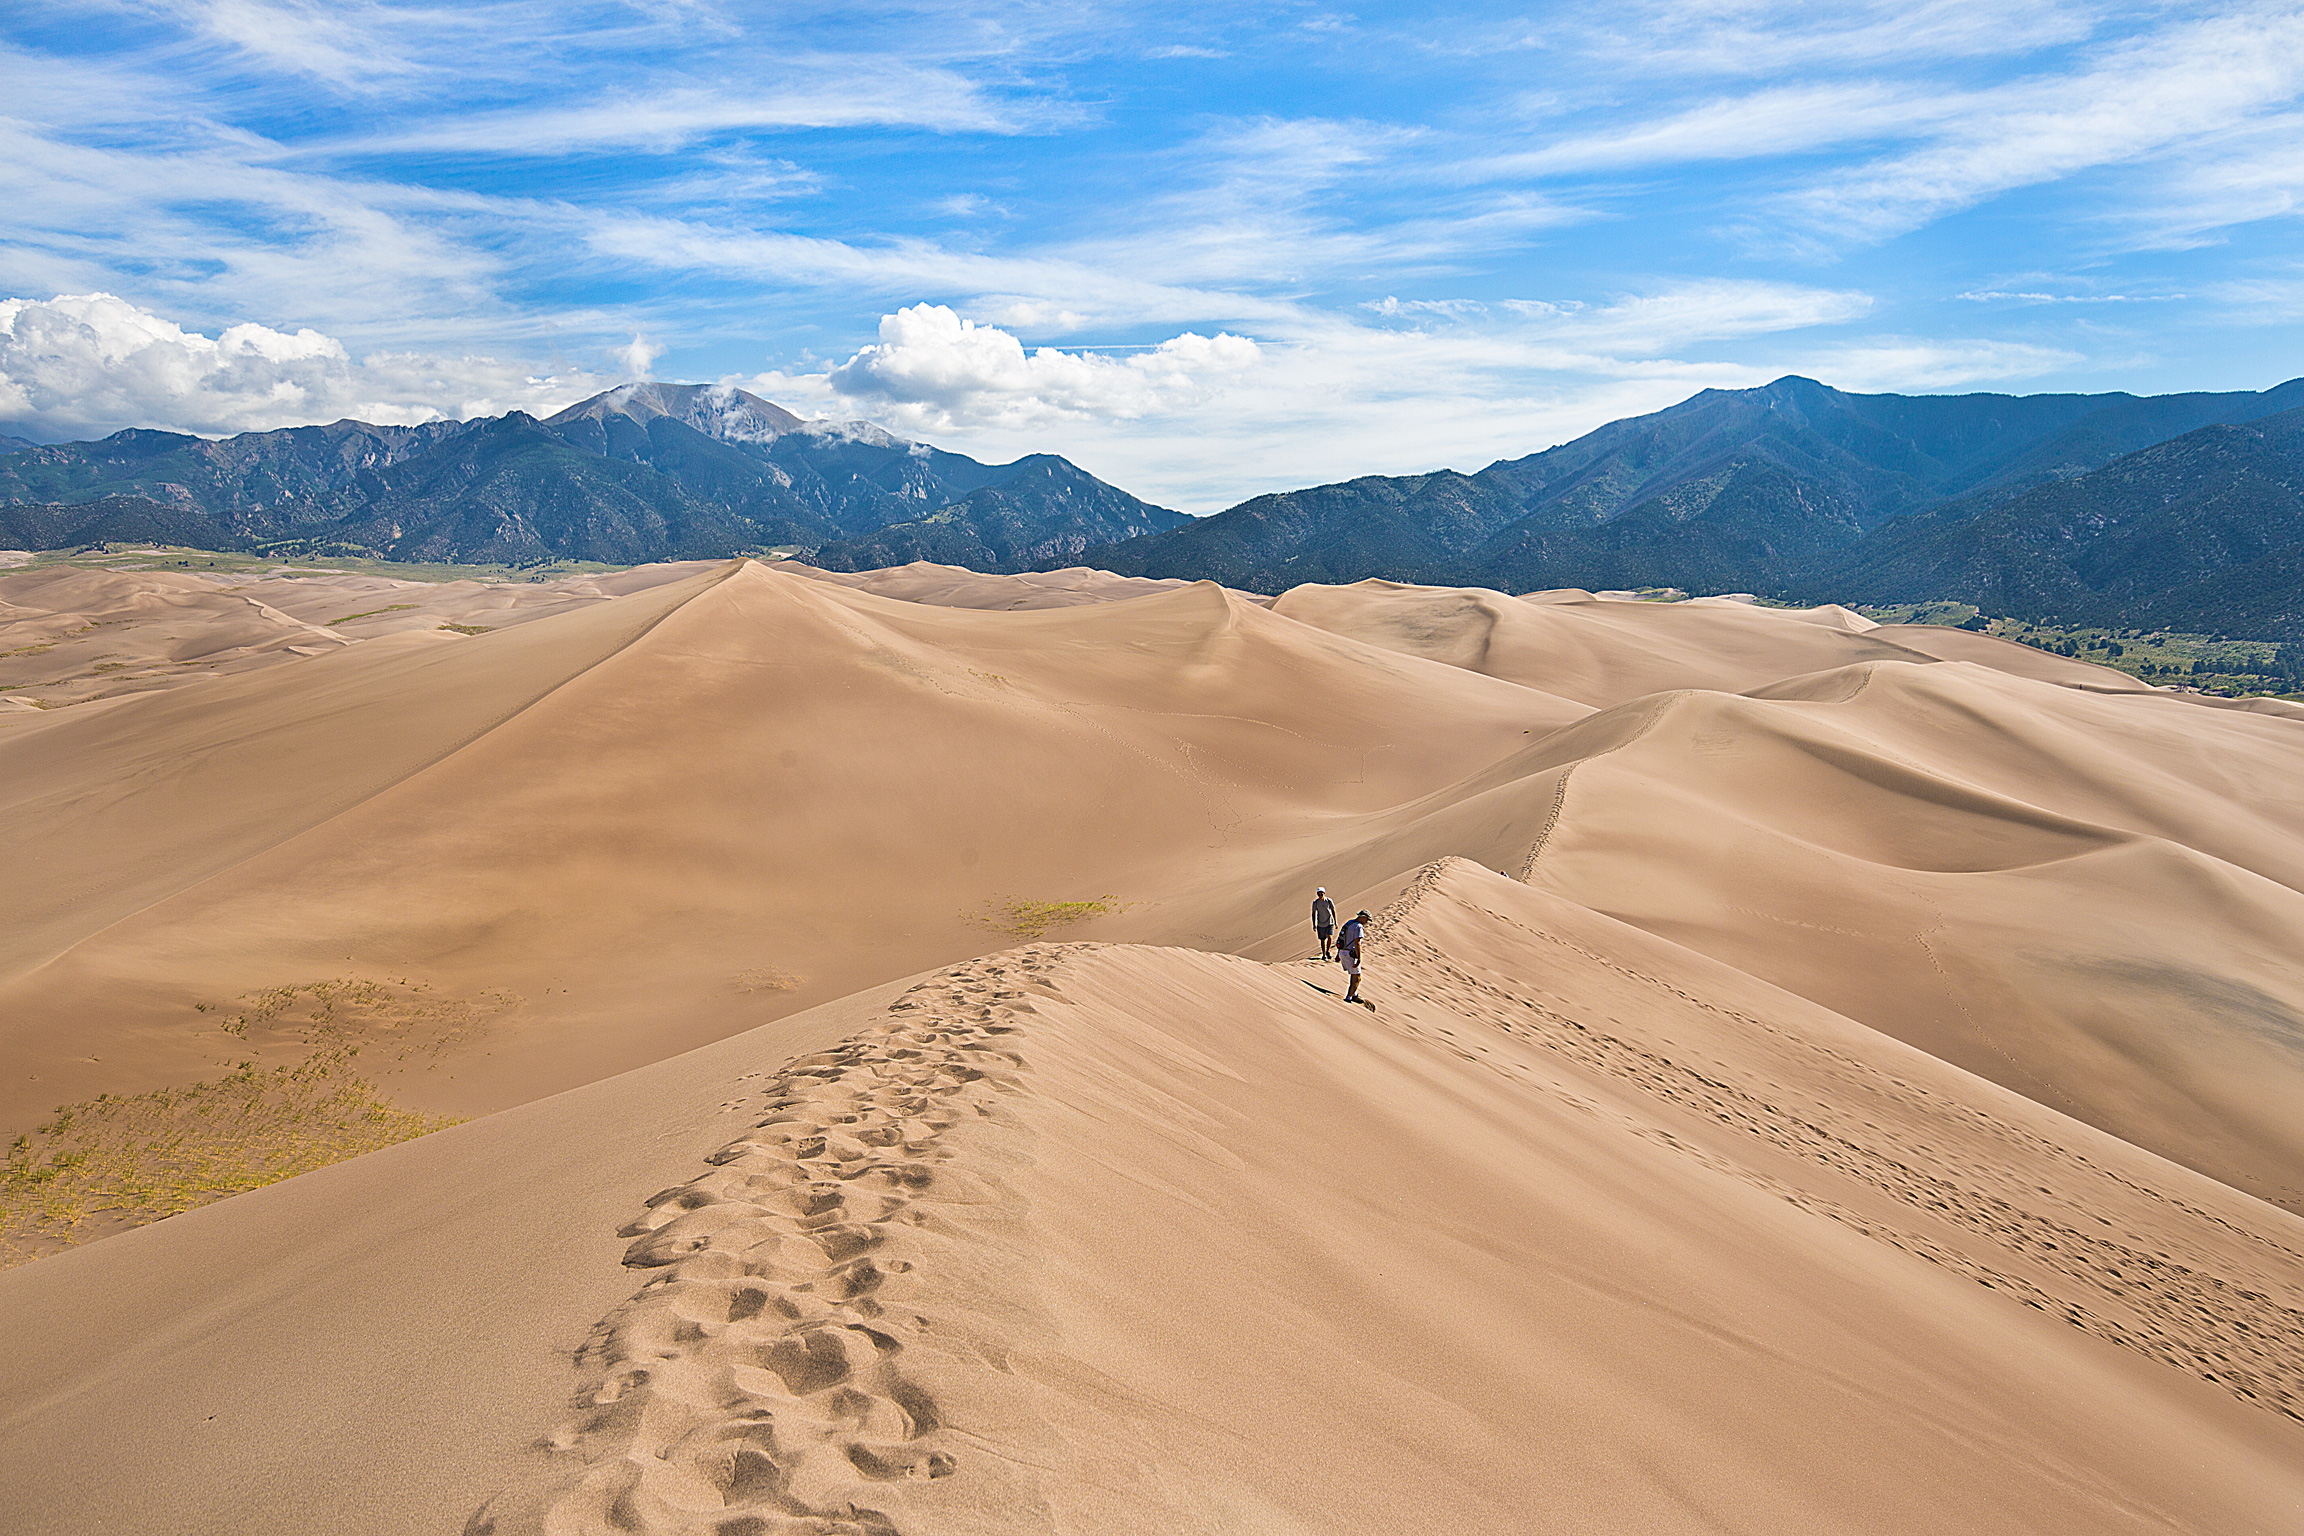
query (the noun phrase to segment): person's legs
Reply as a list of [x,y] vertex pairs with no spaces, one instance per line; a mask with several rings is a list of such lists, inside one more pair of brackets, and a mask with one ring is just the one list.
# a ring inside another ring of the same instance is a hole
[[1344,1000],[1354,1002],[1358,1001],[1357,993],[1360,982],[1360,968],[1356,962],[1347,966],[1348,985]]
[[1332,958],[1333,929],[1329,927],[1316,927],[1316,933],[1320,947],[1320,959],[1324,961]]

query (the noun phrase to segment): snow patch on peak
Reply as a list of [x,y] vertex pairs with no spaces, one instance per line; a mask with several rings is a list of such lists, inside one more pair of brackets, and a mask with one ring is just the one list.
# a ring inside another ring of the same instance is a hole
[[560,425],[580,420],[623,416],[640,423],[666,416],[722,441],[768,443],[789,432],[809,430],[812,426],[778,405],[728,384],[688,385],[646,381],[621,385],[576,404],[550,418],[547,425]]

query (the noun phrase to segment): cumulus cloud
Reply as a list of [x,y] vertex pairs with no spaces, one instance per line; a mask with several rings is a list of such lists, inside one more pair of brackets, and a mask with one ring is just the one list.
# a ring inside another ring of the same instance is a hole
[[635,334],[627,346],[616,349],[612,354],[620,372],[630,379],[647,380],[654,362],[668,349],[641,334]]
[[255,323],[236,323],[210,338],[110,294],[94,293],[40,300],[0,299],[0,429],[44,440],[99,436],[130,426],[219,435],[346,418],[391,424],[499,413],[516,407],[540,413],[560,408],[615,381],[582,369],[538,377],[517,363],[482,357],[445,358],[386,351],[355,360],[339,340],[309,328],[286,332]]
[[1211,337],[1188,332],[1124,358],[1044,347],[1029,352],[1010,332],[964,319],[949,307],[922,303],[883,317],[878,339],[829,373],[830,388],[908,428],[1020,427],[1083,419],[1127,420],[1197,404],[1233,377],[1255,366],[1261,355],[1256,341],[1224,332]]

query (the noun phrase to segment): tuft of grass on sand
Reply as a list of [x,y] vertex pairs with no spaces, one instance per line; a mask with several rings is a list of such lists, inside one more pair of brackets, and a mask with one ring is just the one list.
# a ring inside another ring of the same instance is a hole
[[13,1141],[0,1168],[0,1269],[114,1230],[147,1223],[455,1124],[457,1119],[393,1107],[353,1071],[358,1045],[338,1041],[315,1050],[298,1063],[265,1070],[248,1061],[223,1078],[129,1095],[108,1095],[59,1109],[51,1119]]
[[390,605],[374,610],[351,614],[327,621],[328,626],[332,627],[393,612],[413,609],[417,605],[408,603]]
[[438,627],[442,630],[453,632],[463,635],[470,636],[493,632],[493,627],[452,623],[443,623]]
[[984,910],[969,917],[971,922],[1022,940],[1033,941],[1045,937],[1050,930],[1125,910],[1126,903],[1109,894],[1088,900],[1054,901],[1002,898],[987,902]]
[[792,991],[804,984],[805,978],[795,973],[772,967],[762,967],[745,970],[734,977],[734,983],[738,990],[746,993]]

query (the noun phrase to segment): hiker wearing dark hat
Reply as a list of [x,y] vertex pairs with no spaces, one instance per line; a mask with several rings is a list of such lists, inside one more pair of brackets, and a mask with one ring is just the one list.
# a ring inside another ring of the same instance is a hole
[[1320,946],[1320,959],[1325,961],[1331,958],[1332,939],[1336,922],[1335,905],[1327,895],[1323,886],[1317,889],[1311,910],[1311,918]]
[[1349,1002],[1359,1002],[1358,992],[1361,976],[1361,949],[1367,923],[1371,921],[1370,913],[1363,909],[1353,919],[1346,922],[1336,939],[1336,956],[1349,979],[1345,1000]]

